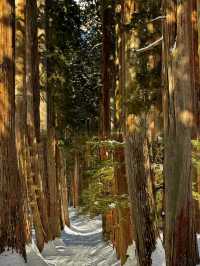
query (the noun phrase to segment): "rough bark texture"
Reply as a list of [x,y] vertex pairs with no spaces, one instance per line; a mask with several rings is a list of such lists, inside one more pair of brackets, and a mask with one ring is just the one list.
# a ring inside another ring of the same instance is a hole
[[165,157],[164,168],[166,192],[166,233],[165,237],[166,255],[167,266],[195,266],[198,262],[196,236],[194,231],[193,214],[192,185],[192,177],[191,172],[192,168],[191,161],[191,135],[194,124],[194,115],[192,105],[192,75],[190,57],[191,59],[191,33],[192,31],[190,5],[192,0],[179,2],[169,0],[165,2],[165,7],[167,18],[165,24],[165,33],[164,31],[166,58],[166,70],[168,81],[168,86],[166,89],[164,101],[165,125]]
[[16,65],[15,74],[15,123],[16,141],[17,155],[19,172],[21,180],[23,192],[22,197],[25,201],[25,206],[24,210],[26,229],[26,242],[31,242],[31,225],[29,209],[28,187],[27,166],[26,168],[27,131],[26,117],[27,113],[26,96],[25,71],[25,40],[26,42],[25,33],[25,22],[26,0],[17,0],[16,3],[16,16],[17,18],[15,27],[16,31],[15,42],[15,67]]
[[[128,246],[131,245],[133,238],[132,226],[131,221],[130,212],[130,208],[121,206],[121,207],[116,208],[116,210],[114,210],[114,223],[113,230],[114,228],[113,237],[117,253],[123,265],[124,261],[125,263]],[[115,162],[119,163],[117,164],[119,165],[115,166],[114,172],[113,183],[113,191],[114,195],[120,196],[128,194],[127,180],[126,176],[125,165],[125,161],[124,148],[120,147],[115,149],[114,156]],[[122,137],[118,137],[117,141],[122,141]]]
[[[115,14],[116,18],[115,33],[115,38],[116,42],[115,47],[115,66],[116,70],[115,103],[115,111],[114,128],[117,133],[115,137],[118,142],[123,142],[123,132],[125,120],[124,104],[125,84],[125,67],[124,52],[123,48],[125,47],[125,33],[123,29],[124,21],[124,5],[122,0],[121,3],[115,4]],[[116,241],[116,249],[119,256],[123,265],[126,259],[127,248],[131,243],[133,239],[133,233],[131,221],[130,208],[120,207],[117,208],[115,216],[116,216],[114,229],[116,228],[114,233]],[[113,187],[115,195],[121,195],[128,194],[127,178],[126,174],[125,163],[125,159],[124,148],[120,147],[115,149],[114,155],[114,159],[118,164],[114,170],[114,182]]]
[[60,234],[60,218],[59,214],[58,183],[56,169],[56,141],[55,132],[54,121],[51,115],[52,110],[53,106],[52,99],[52,95],[50,92],[50,87],[48,87],[48,95],[47,99],[48,113],[49,118],[48,119],[47,143],[47,158],[48,180],[49,202],[49,221],[52,234],[54,240],[54,238],[59,236]]
[[[40,143],[39,144],[40,167],[43,185],[44,196],[45,200],[45,204],[44,208],[46,208],[47,216],[48,218],[49,214],[49,206],[50,202],[48,184],[48,165],[47,156],[48,152],[47,145],[47,91],[47,60],[45,56],[47,50],[46,43],[47,39],[46,28],[46,24],[47,16],[46,11],[45,0],[37,0],[38,12],[38,51],[39,57],[38,55],[39,67],[39,93],[40,97],[39,108],[39,117],[35,121],[40,120],[38,129],[40,129],[40,133],[38,133]],[[47,217],[46,225],[43,223],[46,234],[46,238],[51,241],[52,235],[49,222]],[[34,114],[38,114],[37,110]],[[38,97],[38,94],[35,95]]]
[[115,81],[115,75],[114,52],[114,43],[115,45],[114,38],[114,1],[110,1],[109,4],[107,0],[102,0],[102,24],[103,30],[102,28],[103,33],[102,42],[103,42],[102,55],[103,60],[102,61],[102,97],[101,116],[102,120],[101,129],[101,134],[104,139],[110,135],[111,123],[110,102],[110,98],[114,91]]
[[[198,0],[193,0],[192,3],[192,11],[193,17],[192,15],[193,27],[193,36],[194,38],[192,48],[193,70],[194,75],[193,76],[193,84],[196,86],[193,86],[194,91],[193,96],[193,103],[195,115],[195,120],[196,134],[192,137],[196,139],[199,138],[200,130],[200,126],[199,128],[200,122],[199,104],[200,94],[199,86],[200,80],[199,72],[200,68],[200,59],[199,61],[200,51],[199,47],[200,43],[200,1]],[[195,200],[195,219],[196,229],[199,234],[200,232],[200,202],[199,200]],[[197,165],[194,170],[194,174],[195,190],[196,192],[200,193],[200,167]],[[196,153],[196,150],[192,152]]]
[[189,8],[191,16],[192,27],[190,35],[191,39],[191,52],[190,56],[191,68],[191,75],[192,95],[192,100],[194,116],[194,127],[192,133],[192,137],[193,139],[199,137],[200,131],[199,124],[200,126],[200,113],[199,108],[200,88],[200,74],[199,69],[200,71],[199,64],[199,56],[198,49],[199,51],[198,44],[198,20],[197,22],[198,15],[197,4],[198,0],[191,0],[189,3]]
[[145,266],[152,265],[151,256],[152,252],[155,248],[155,236],[156,238],[154,220],[152,199],[152,195],[150,177],[149,155],[148,153],[147,140],[145,134],[143,121],[139,120],[132,123],[136,123],[134,128],[132,132],[126,135],[126,158],[127,170],[129,193],[130,200],[131,206],[132,220],[134,221],[134,238],[136,242],[137,253],[140,266]]
[[[101,114],[101,123],[100,128],[101,132],[101,138],[106,139],[110,137],[111,131],[111,109],[110,105],[111,97],[114,93],[115,83],[115,39],[114,41],[115,31],[114,17],[115,9],[115,1],[110,1],[102,0],[102,29],[103,33],[102,38],[102,91]],[[110,211],[103,216],[103,226],[104,236],[109,239],[113,240],[113,232],[114,228],[113,227],[113,213],[114,212]],[[100,152],[100,160],[107,160],[108,156],[107,147],[101,147]],[[113,191],[108,191],[111,193]]]
[[73,204],[74,208],[78,207],[79,206],[80,190],[80,162],[79,153],[77,152],[75,152],[74,169],[73,186]]
[[27,115],[28,137],[29,153],[31,177],[29,190],[31,194],[31,204],[33,216],[33,223],[35,228],[36,234],[37,245],[40,251],[42,250],[44,245],[46,231],[45,233],[43,224],[47,221],[47,216],[45,217],[46,212],[44,207],[45,205],[44,194],[42,180],[40,171],[39,158],[38,145],[37,140],[39,139],[38,132],[38,118],[37,119],[38,107],[39,107],[36,99],[38,92],[38,71],[36,70],[38,67],[38,62],[36,54],[38,53],[37,46],[37,2],[34,0],[27,0],[26,11],[26,78],[27,100]]
[[[47,58],[47,69],[46,67],[47,73],[47,158],[48,180],[49,202],[49,206],[48,210],[49,214],[49,221],[52,234],[53,238],[60,236],[60,225],[59,206],[58,183],[56,169],[56,148],[57,142],[56,138],[55,119],[54,96],[51,84],[49,80],[52,74],[52,68],[51,66],[53,63],[50,58]],[[46,15],[46,42],[47,52],[51,53],[52,49],[51,34],[50,16],[48,12],[52,4],[51,0],[46,1],[45,5]]]
[[[153,211],[153,203],[152,188],[150,180],[150,168],[149,155],[147,143],[146,120],[146,114],[141,113],[141,112],[136,115],[132,114],[131,111],[126,108],[126,126],[124,130],[125,134],[125,148],[126,168],[128,180],[129,197],[130,199],[132,223],[134,225],[133,229],[139,265],[142,266],[152,266],[151,255],[155,247],[156,230],[155,229],[155,219]],[[130,99],[133,90],[136,86],[137,81],[134,73],[135,69],[134,63],[131,61],[130,50],[136,48],[137,46],[139,36],[133,30],[125,32],[125,47],[124,45],[123,50],[125,61],[124,60],[125,74],[125,84],[121,85],[125,87],[126,100]],[[136,6],[134,1],[127,0],[122,3],[123,14],[125,25],[131,22],[132,17],[136,11]],[[141,11],[138,9],[137,13]]]
[[65,225],[70,226],[70,223],[68,209],[68,202],[67,183],[67,179],[65,167],[65,163],[62,151],[61,152],[61,148],[57,147],[57,162],[56,160],[57,168],[57,176],[59,183],[58,189],[59,193],[60,211],[60,215],[61,225],[62,229],[63,229]]
[[1,0],[0,3],[0,115],[0,191],[0,252],[2,252],[8,247],[20,251],[25,258],[25,242],[26,238],[24,234],[25,233],[24,222],[24,197],[20,197],[23,195],[23,188],[19,174],[17,163],[15,136],[15,112],[14,108],[15,104],[14,57],[14,19],[14,1]]

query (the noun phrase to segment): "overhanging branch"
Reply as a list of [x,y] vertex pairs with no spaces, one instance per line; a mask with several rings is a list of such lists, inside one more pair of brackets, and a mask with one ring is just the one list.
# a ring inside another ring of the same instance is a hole
[[161,44],[162,44],[163,38],[163,36],[154,42],[145,47],[138,49],[134,49],[133,52],[138,53],[142,53],[152,49],[153,48]]
[[159,16],[151,20],[149,21],[152,22],[159,20],[162,20],[166,18],[166,16]]

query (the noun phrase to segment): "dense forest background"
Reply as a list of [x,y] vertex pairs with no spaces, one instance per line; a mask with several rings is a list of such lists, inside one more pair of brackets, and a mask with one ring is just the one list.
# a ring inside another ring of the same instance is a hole
[[165,252],[166,266],[195,266],[200,263],[196,236],[200,231],[200,177],[199,108],[200,94],[199,55],[200,33],[199,0],[87,0],[0,0],[0,254],[8,248],[16,250],[27,260],[26,247],[32,240],[32,229],[34,228],[37,247],[41,252],[46,243],[60,237],[65,225],[70,226],[69,207],[74,206],[80,214],[94,217],[101,214],[104,240],[111,242],[122,265],[126,264],[128,247],[135,242],[137,262],[139,266],[152,266],[152,254],[157,248],[157,239],[161,239]]

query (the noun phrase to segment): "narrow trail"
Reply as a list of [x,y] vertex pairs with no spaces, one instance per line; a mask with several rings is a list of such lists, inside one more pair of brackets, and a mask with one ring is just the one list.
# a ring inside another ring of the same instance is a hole
[[114,251],[112,246],[105,242],[102,237],[102,228],[101,217],[97,217],[93,219],[89,219],[88,217],[84,216],[78,216],[76,211],[74,209],[70,209],[71,228],[66,227],[62,233],[61,238],[54,241],[46,245],[42,255],[46,263],[51,266],[89,266],[118,266],[121,264],[117,260],[115,251]]
[[117,260],[115,251],[111,245],[103,240],[102,235],[102,226],[101,217],[95,217],[94,219],[90,219],[86,216],[78,216],[76,210],[71,208],[70,213],[71,227],[69,228],[66,226],[62,233],[61,237],[45,245],[43,252],[40,254],[34,242],[26,248],[27,250],[27,260],[28,258],[27,265],[21,256],[15,252],[10,251],[6,251],[0,255],[0,266],[120,266],[120,262]]

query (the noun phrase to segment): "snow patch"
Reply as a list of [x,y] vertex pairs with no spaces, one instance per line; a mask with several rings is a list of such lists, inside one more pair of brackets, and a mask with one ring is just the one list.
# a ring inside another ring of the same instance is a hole
[[5,252],[1,254],[0,259],[0,266],[25,266],[28,264],[25,264],[24,260],[20,255],[15,252],[9,251],[5,251]]
[[26,246],[27,258],[27,263],[25,263],[25,262],[21,255],[15,252],[9,251],[7,251],[1,254],[0,257],[0,266],[48,266],[44,259],[40,253],[34,242],[33,241],[30,245]]
[[136,252],[136,246],[134,241],[133,243],[130,247],[129,245],[127,252],[128,258],[124,266],[136,266],[138,265],[137,261]]
[[[200,234],[197,234],[197,241],[199,253],[200,255]],[[200,266],[200,264],[196,265],[199,266]]]
[[110,203],[109,206],[110,209],[112,209],[116,208],[116,204],[114,203]]
[[32,244],[26,247],[27,257],[28,260],[27,265],[30,266],[37,266],[35,265],[42,266],[48,266],[48,265],[45,261],[38,249],[34,242]]
[[[161,239],[157,239],[156,248],[152,254],[151,259],[152,257],[152,266],[164,266],[166,265],[165,260],[165,252],[162,243]],[[127,252],[128,258],[124,266],[137,266],[138,264],[136,253],[136,246],[134,241],[133,244],[130,246],[129,247]]]
[[152,266],[164,266],[166,265],[165,260],[165,253],[161,239],[157,239],[156,248],[154,252],[153,252],[151,257],[152,259]]

